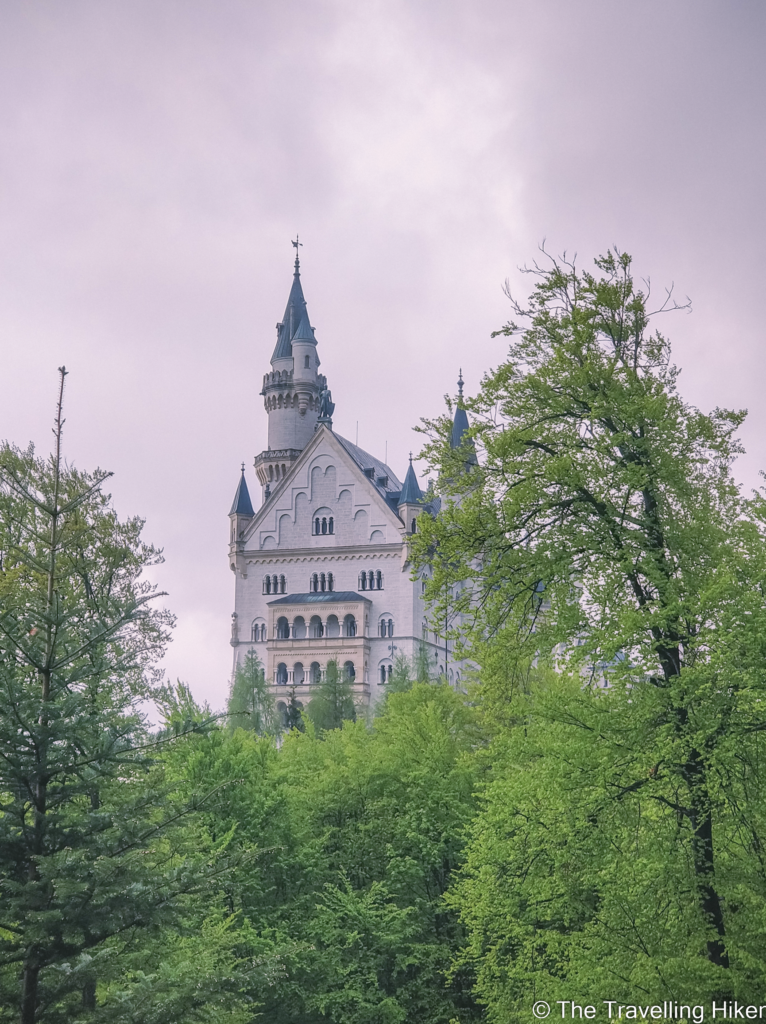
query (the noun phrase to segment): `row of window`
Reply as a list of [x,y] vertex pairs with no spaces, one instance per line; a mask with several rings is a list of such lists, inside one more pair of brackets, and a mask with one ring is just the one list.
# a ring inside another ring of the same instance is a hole
[[315,518],[313,533],[315,535],[321,535],[334,534],[334,519],[331,515],[330,517]]
[[[371,571],[362,571],[359,575],[358,585],[360,591],[384,590],[384,576],[380,570]],[[309,580],[309,591],[313,593],[334,592],[334,577],[332,573],[313,573]],[[263,594],[268,595],[285,594],[287,591],[286,576],[273,574],[265,576],[263,582]]]
[[380,590],[384,589],[384,578],[381,571],[374,572],[370,570],[366,572],[362,571],[359,576],[359,589],[362,591],[371,590]]
[[291,625],[284,615],[278,619],[276,625],[276,639],[298,639],[329,637],[355,637],[357,633],[356,618],[351,614],[347,614],[341,624],[337,616],[333,615],[327,617],[326,627],[319,616],[313,616],[307,626],[303,616],[297,616]]
[[[306,672],[302,663],[298,662],[293,665],[292,671],[288,670],[287,664],[279,663],[276,668],[275,679],[276,684],[281,685],[293,684],[300,685],[305,683],[314,684],[321,682],[322,676],[321,666],[314,661]],[[348,661],[343,664],[342,673],[346,680],[354,682],[356,674],[353,661]]]
[[284,575],[275,575],[270,576],[265,576],[263,582],[263,593],[268,595],[273,594],[286,594],[286,579]]
[[[355,616],[348,614],[341,623],[337,616],[330,614],[324,624],[319,615],[313,615],[307,625],[303,616],[296,616],[291,624],[285,616],[278,618],[276,626],[276,639],[315,639],[325,637],[352,637],[357,635],[357,625]],[[267,641],[267,625],[263,622],[254,622],[250,633],[252,642],[260,643]],[[384,617],[379,620],[378,633],[383,638],[395,636],[393,618]]]
[[334,588],[334,577],[332,573],[315,573],[310,577],[309,586],[310,592],[318,593],[321,592],[333,592]]

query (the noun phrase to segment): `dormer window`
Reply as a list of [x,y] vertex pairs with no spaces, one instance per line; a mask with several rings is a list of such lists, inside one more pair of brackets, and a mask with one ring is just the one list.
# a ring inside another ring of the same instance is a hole
[[371,468],[365,468],[364,472],[366,476],[370,479],[374,479],[374,468],[370,467]]

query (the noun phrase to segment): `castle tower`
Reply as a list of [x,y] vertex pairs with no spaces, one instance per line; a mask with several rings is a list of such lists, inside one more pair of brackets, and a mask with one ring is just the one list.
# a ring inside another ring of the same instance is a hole
[[412,454],[410,453],[409,465],[402,490],[399,497],[397,509],[398,514],[405,524],[407,534],[416,533],[416,520],[423,511],[423,496],[412,463]]
[[268,418],[268,449],[255,458],[255,468],[266,500],[275,484],[285,476],[314,433],[320,413],[320,395],[326,387],[326,378],[318,372],[320,363],[314,331],[310,324],[300,278],[300,266],[295,239],[296,253],[293,281],[283,319],[277,326],[277,341],[271,360],[271,371],[264,375],[262,393]]

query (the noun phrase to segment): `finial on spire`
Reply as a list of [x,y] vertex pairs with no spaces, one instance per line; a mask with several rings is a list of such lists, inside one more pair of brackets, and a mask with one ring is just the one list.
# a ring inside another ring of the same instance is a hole
[[245,465],[244,460],[241,465],[241,471],[244,476],[245,470]]
[[463,397],[463,389],[464,383],[462,375],[462,367],[459,371],[458,388],[459,398],[462,399]]
[[412,452],[410,452],[409,455],[409,460],[411,466],[413,459],[413,457]]
[[302,247],[304,243],[300,243],[298,234],[296,234],[296,240],[291,240],[291,244],[295,247],[296,251],[295,266],[295,272],[299,274],[299,246]]

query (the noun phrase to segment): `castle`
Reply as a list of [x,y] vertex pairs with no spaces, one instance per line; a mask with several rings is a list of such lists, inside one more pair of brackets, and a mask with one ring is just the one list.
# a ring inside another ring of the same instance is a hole
[[[231,641],[235,668],[251,649],[258,654],[282,713],[293,686],[300,705],[306,705],[332,659],[351,682],[358,705],[373,705],[384,691],[397,656],[413,659],[422,644],[434,672],[459,686],[462,666],[451,658],[451,645],[428,620],[423,578],[413,578],[407,547],[421,514],[438,512],[439,500],[431,491],[423,495],[410,459],[403,484],[387,465],[336,433],[331,426],[334,407],[325,376],[321,374],[317,342],[308,314],[296,255],[293,281],[262,391],[268,422],[268,447],[253,460],[263,499],[259,511],[254,511],[243,466],[230,515],[230,565],[236,579]],[[453,446],[458,446],[469,421],[459,403],[453,427]]]

